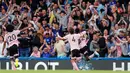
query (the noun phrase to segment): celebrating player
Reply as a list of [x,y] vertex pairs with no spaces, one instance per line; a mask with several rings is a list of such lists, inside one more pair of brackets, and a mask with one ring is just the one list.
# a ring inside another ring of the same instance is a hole
[[79,69],[76,63],[81,59],[80,50],[79,44],[79,40],[81,36],[80,34],[74,33],[74,29],[72,28],[69,29],[69,34],[64,37],[60,37],[59,35],[59,38],[63,40],[67,40],[69,42],[71,50],[71,62],[73,66],[73,67],[75,70],[79,70]]
[[[19,43],[18,40],[18,36],[17,35],[21,32],[19,31],[23,31],[31,27],[29,27],[29,26],[21,30],[14,30],[14,26],[12,25],[7,25],[6,30],[7,32],[4,37],[4,46],[2,52],[3,55],[4,53],[5,45],[7,42],[7,46],[10,57],[12,68],[14,70],[16,70],[16,67],[18,67],[18,55],[19,57],[18,51],[18,47]],[[14,64],[14,62],[15,62],[15,63]]]

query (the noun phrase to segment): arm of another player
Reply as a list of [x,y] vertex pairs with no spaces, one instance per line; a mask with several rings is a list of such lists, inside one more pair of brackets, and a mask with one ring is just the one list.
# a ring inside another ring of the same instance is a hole
[[62,37],[58,34],[60,33],[57,33],[57,38],[61,40],[66,40],[68,35],[64,36],[66,37]]
[[28,27],[26,27],[20,30],[20,32],[28,29],[32,27],[31,25],[28,25]]

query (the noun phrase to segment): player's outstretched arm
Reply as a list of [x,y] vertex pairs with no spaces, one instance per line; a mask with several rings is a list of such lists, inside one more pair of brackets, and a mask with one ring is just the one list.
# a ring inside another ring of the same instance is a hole
[[61,40],[67,40],[65,38],[60,36],[58,32],[57,34],[57,38],[59,38]]
[[20,30],[20,32],[28,29],[32,27],[33,26],[29,26],[27,27],[26,27]]

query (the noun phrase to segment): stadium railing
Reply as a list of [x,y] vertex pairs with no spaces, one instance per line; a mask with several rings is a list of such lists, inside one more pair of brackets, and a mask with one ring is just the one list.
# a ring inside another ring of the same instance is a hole
[[[40,58],[28,57],[19,57],[19,60],[70,60],[70,58],[69,57],[65,58]],[[119,57],[121,58],[105,58],[99,57],[101,58],[93,58],[90,60],[130,60],[130,58],[126,57],[128,58]],[[7,57],[4,57],[0,58],[0,60],[9,60],[9,58]]]

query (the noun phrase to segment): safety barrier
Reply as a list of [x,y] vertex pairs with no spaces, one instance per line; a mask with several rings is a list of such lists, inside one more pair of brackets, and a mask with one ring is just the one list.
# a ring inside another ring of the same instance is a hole
[[[19,60],[20,60],[19,64],[19,68],[17,69],[32,70],[42,70],[40,69],[45,70],[72,70],[73,68],[70,61],[70,58],[39,58],[27,57],[23,57],[25,58],[20,57]],[[115,71],[117,70],[126,71],[124,70],[130,71],[130,58],[94,58],[92,59],[87,63],[91,64],[94,70],[111,70]],[[0,69],[4,69],[9,70],[11,69],[11,66],[9,58],[0,58]]]

